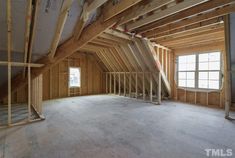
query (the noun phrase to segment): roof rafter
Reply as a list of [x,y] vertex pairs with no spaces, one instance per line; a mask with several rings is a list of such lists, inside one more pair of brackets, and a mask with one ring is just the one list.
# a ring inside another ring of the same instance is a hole
[[[64,59],[80,49],[82,49],[86,44],[94,39],[104,32],[106,30],[114,25],[121,18],[131,12],[127,12],[116,15],[104,22],[102,17],[100,17],[94,22],[90,25],[85,28],[82,33],[81,36],[78,41],[74,40],[74,38],[71,38],[62,44],[57,49],[54,57],[52,60],[47,56],[43,57],[36,62],[39,63],[46,65],[44,66],[36,69],[32,69],[32,79],[33,79],[39,75],[46,71],[52,66],[58,63]],[[22,75],[16,75],[12,80],[12,86],[15,88],[11,91],[15,91],[19,88],[23,86],[27,83],[26,79],[22,78]],[[6,94],[7,87],[3,87],[7,85],[5,85],[0,89],[4,89],[0,91],[0,98],[3,98],[7,93]],[[120,12],[132,6],[137,3],[130,3],[124,8],[120,8]],[[103,12],[109,10],[109,9],[113,10],[115,6],[114,6],[110,8],[105,7],[103,8]],[[126,1],[122,1],[118,4],[121,5],[126,4],[127,1],[129,1],[133,2],[133,0],[125,0]]]
[[58,21],[57,22],[55,33],[53,39],[53,41],[51,45],[50,52],[48,55],[50,58],[53,58],[55,54],[57,48],[63,31],[65,23],[67,19],[68,15],[68,11],[69,11],[71,6],[73,2],[73,0],[65,0],[67,1],[63,1],[62,7],[61,7]]
[[209,1],[198,5],[184,11],[179,12],[179,13],[174,14],[165,18],[154,22],[147,25],[141,27],[135,30],[136,33],[143,33],[147,31],[152,30],[156,28],[161,27],[166,25],[177,21],[180,20],[184,19],[191,16],[205,12],[209,10],[217,8],[231,3],[235,1],[233,0],[212,0],[214,1]]
[[150,16],[148,16],[142,19],[127,25],[127,30],[129,30],[131,31],[137,28],[148,24],[155,21],[159,20],[163,18],[174,14],[187,9],[202,3],[206,2],[208,0],[188,0],[183,2],[182,2],[172,7],[170,7],[166,9],[154,14]]

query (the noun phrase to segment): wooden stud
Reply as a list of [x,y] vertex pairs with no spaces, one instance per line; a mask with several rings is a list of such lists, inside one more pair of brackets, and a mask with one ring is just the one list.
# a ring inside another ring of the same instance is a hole
[[171,7],[164,10],[149,16],[141,19],[133,23],[128,24],[127,27],[128,30],[133,30],[137,28],[148,24],[158,20],[163,19],[163,18],[174,14],[187,9],[194,6],[199,4],[203,2],[205,2],[205,0],[188,0]]
[[[32,16],[32,0],[28,0],[27,3],[27,8],[26,23],[25,36],[24,51],[24,63],[28,62],[27,61],[28,55],[28,50],[29,42],[30,32],[31,18],[28,18]],[[25,68],[23,72],[23,77],[25,77]]]
[[51,58],[55,57],[54,56],[59,43],[65,24],[66,21],[68,16],[68,13],[72,4],[73,0],[66,0],[65,2],[64,0],[60,10],[59,18],[57,23],[55,32],[52,44],[51,45],[49,56]]
[[7,35],[7,50],[8,54],[7,52],[8,60],[8,125],[10,126],[12,122],[11,113],[11,62],[10,64],[11,60],[11,53],[12,37],[11,39],[12,34],[11,33],[12,26],[11,7],[11,0],[7,0],[7,32],[8,30]]
[[129,97],[131,97],[132,89],[132,77],[131,79],[132,75],[130,71],[129,76]]
[[158,104],[161,104],[161,88],[162,90],[161,85],[161,74],[162,73],[158,72],[158,91],[157,89],[158,93],[157,92],[158,98],[157,96],[158,99]]
[[114,94],[116,94],[116,73],[113,73],[114,79]]
[[145,100],[145,73],[143,71],[143,100]]
[[111,95],[112,91],[112,75],[113,74],[109,73],[110,77],[109,80],[110,78],[110,84],[109,88],[110,88],[109,92]]
[[108,92],[108,73],[105,73],[106,79],[106,95]]
[[136,96],[136,100],[138,97],[138,73],[136,73],[136,86],[135,84],[136,94],[135,93]]
[[28,66],[28,121],[32,120],[31,119],[31,68],[32,67]]
[[153,78],[152,73],[148,74],[150,75],[150,101],[153,102]]
[[121,95],[121,73],[118,73],[119,79],[119,85],[118,83],[119,87],[119,95]]
[[126,96],[126,73],[124,73],[124,96]]

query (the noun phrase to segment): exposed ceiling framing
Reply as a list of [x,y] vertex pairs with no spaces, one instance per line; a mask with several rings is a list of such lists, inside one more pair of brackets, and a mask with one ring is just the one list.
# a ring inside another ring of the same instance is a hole
[[[61,6],[60,9],[51,7],[48,15],[55,14],[57,18],[57,22],[55,22],[55,31],[52,35],[50,46],[49,48],[43,48],[48,52],[40,52],[40,58],[34,62],[45,65],[42,68],[32,69],[33,78],[46,71],[52,66],[78,51],[83,51],[92,52],[99,60],[103,65],[106,71],[114,72],[133,71],[161,71],[161,65],[155,55],[158,49],[164,49],[164,51],[197,45],[203,43],[220,42],[224,42],[223,31],[223,16],[235,10],[234,0],[186,0],[182,1],[174,0],[120,0],[117,4],[110,0],[104,0],[82,1],[69,0],[67,1],[56,1],[55,6]],[[33,43],[38,44],[39,39],[35,32],[42,30],[35,27],[41,23],[36,20],[44,16],[38,17],[44,8],[45,3],[39,0],[35,3],[29,3],[26,17],[32,15],[30,19],[26,18],[25,37],[24,62],[30,61],[32,55],[37,55],[37,50],[33,50]],[[12,86],[15,89],[26,84],[27,80],[19,75],[12,79]],[[66,29],[67,21],[73,21],[76,19],[73,26],[72,35],[68,38],[64,36]],[[166,90],[169,92],[169,88],[163,74],[163,78]],[[74,18],[73,15],[68,13],[73,10],[77,11]],[[6,94],[4,90],[0,92],[0,98]],[[203,37],[203,34],[208,34],[208,38]],[[11,48],[17,52],[23,51]],[[148,39],[150,40],[141,39],[140,36]],[[7,50],[5,46],[1,50]],[[74,6],[76,5],[79,10],[79,12]],[[214,40],[207,40],[212,37]]]

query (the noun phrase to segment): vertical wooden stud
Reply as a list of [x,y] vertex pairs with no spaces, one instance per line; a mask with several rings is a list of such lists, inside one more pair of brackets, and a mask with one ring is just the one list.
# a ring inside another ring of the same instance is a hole
[[138,97],[138,73],[136,71],[136,84],[135,85],[136,93],[135,96],[137,100]]
[[118,87],[119,92],[118,92],[120,96],[121,94],[121,75],[122,74],[118,73],[119,79],[119,85],[118,83],[119,89]]
[[124,96],[126,96],[126,73],[124,73]]
[[153,85],[153,80],[152,82],[153,76],[152,78],[152,73],[148,74],[150,75],[150,100],[152,103],[153,99],[153,91],[152,93],[153,87],[152,88]]
[[157,96],[158,100],[158,104],[161,104],[161,74],[162,73],[158,72],[158,91],[157,89],[158,93],[158,98]]
[[12,24],[11,19],[11,0],[7,0],[7,44],[8,60],[8,125],[11,125],[12,120],[11,115],[11,62],[10,64],[11,60],[11,46],[12,42],[11,35],[11,22]]
[[129,97],[131,97],[131,93],[132,89],[131,90],[132,86],[131,88],[132,84],[132,80],[131,76],[132,78],[131,73],[130,71],[129,76]]
[[111,95],[112,91],[112,85],[111,87],[112,83],[112,75],[110,71],[109,75],[110,73],[110,79],[109,77],[110,81],[110,85],[109,88],[110,88],[109,92]]
[[113,73],[114,79],[114,94],[116,94],[116,73]]
[[105,73],[106,79],[106,95],[108,92],[108,73]]
[[145,73],[143,71],[143,100],[145,100]]
[[28,64],[28,121],[30,121],[31,117],[31,68]]

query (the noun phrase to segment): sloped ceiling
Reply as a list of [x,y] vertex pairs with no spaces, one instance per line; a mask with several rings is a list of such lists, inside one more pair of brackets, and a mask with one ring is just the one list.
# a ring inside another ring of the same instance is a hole
[[[35,37],[33,41],[32,58],[32,62],[33,62],[44,56],[48,53],[52,43],[55,32],[55,29],[59,18],[60,10],[64,0],[41,0],[39,4],[39,8],[38,15],[36,21]],[[12,12],[12,62],[24,62],[24,48],[25,40],[27,8],[27,0],[11,0]],[[69,11],[68,15],[59,43],[62,43],[71,37],[73,33],[75,25],[81,14],[83,5],[83,0],[74,0]],[[1,12],[0,17],[0,61],[7,61],[7,0],[0,0],[0,8]],[[4,75],[7,71],[6,67],[0,65],[0,75],[1,73],[0,81],[0,85],[4,83],[7,79],[7,75]],[[96,20],[98,10],[92,13],[89,17],[89,19],[86,25]],[[12,75],[13,76],[22,71],[22,68],[13,68]]]

